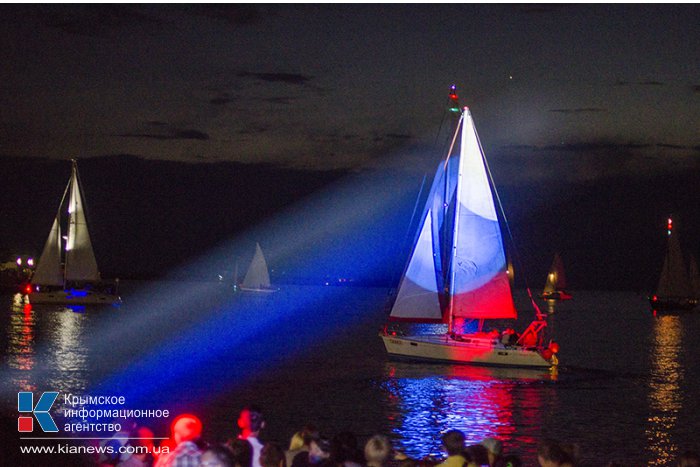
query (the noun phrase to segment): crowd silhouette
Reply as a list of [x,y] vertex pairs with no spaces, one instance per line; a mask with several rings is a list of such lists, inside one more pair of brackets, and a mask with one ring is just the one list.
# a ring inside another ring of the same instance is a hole
[[[372,436],[362,444],[352,432],[340,432],[331,437],[321,433],[311,424],[305,425],[292,436],[286,449],[277,442],[264,440],[261,434],[265,427],[265,419],[259,407],[252,405],[241,408],[237,423],[241,434],[220,444],[211,444],[202,439],[202,423],[195,415],[181,414],[171,423],[171,434],[156,447],[148,438],[154,438],[149,428],[137,427],[128,441],[134,449],[128,454],[119,454],[99,460],[100,467],[353,467],[520,467],[526,465],[518,453],[505,452],[502,442],[495,438],[485,438],[480,443],[467,445],[465,434],[459,430],[448,430],[440,436],[445,456],[437,458],[412,459],[394,448],[388,438],[380,434]],[[578,446],[551,439],[542,439],[537,448],[537,465],[541,467],[572,467],[581,465]],[[700,455],[695,451],[685,451],[673,465],[681,467],[700,467]],[[633,466],[624,462],[601,460],[597,465],[611,467]]]

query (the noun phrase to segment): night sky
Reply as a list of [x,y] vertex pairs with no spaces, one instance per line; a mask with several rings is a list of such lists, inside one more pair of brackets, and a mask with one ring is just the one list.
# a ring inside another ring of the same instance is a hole
[[[448,86],[456,83],[462,104],[469,106],[524,254],[539,278],[557,249],[569,264],[568,277],[588,286],[608,285],[615,269],[645,269],[618,284],[627,287],[649,282],[659,267],[664,217],[672,211],[686,220],[685,244],[700,254],[700,207],[695,194],[700,178],[700,9],[697,5],[360,5],[263,5],[224,5],[0,6],[0,163],[11,179],[0,190],[5,220],[0,249],[41,248],[70,166],[56,161],[79,157],[88,199],[106,205],[137,200],[153,208],[140,207],[145,227],[131,229],[143,255],[155,212],[162,212],[159,227],[186,216],[234,215],[242,205],[257,206],[235,220],[218,222],[205,243],[212,245],[348,175],[389,173],[403,180],[395,238],[403,236],[423,173],[431,173],[439,156],[435,140],[444,128]],[[25,204],[46,203],[47,219],[28,219],[27,210],[7,207],[19,196]],[[124,274],[127,265],[99,258],[99,246],[114,240],[101,233],[95,241],[101,268]],[[137,171],[164,178],[144,191],[129,177]],[[203,231],[181,225],[183,252]],[[251,197],[242,184],[275,187],[266,197]],[[165,201],[169,194],[194,192],[190,207],[185,195],[176,206]],[[96,180],[109,169],[113,181]],[[220,198],[236,194],[227,206]],[[231,193],[231,183],[244,191]]]

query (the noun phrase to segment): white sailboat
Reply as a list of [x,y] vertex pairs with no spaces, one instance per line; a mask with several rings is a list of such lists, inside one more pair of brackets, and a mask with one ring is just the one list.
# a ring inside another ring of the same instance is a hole
[[559,254],[556,253],[547,277],[543,292],[540,297],[546,300],[568,300],[574,297],[566,291],[566,281],[563,263]]
[[[121,299],[116,293],[115,286],[111,288],[102,283],[91,241],[85,215],[83,198],[81,194],[76,160],[72,160],[72,172],[38,264],[31,280],[32,288],[29,299],[32,304],[60,304],[77,305],[110,304],[120,303]],[[67,220],[67,235],[62,237],[62,225]],[[68,201],[65,205],[66,195],[68,195]]]
[[259,243],[256,243],[256,250],[253,258],[242,283],[240,285],[240,290],[248,292],[271,293],[278,290],[271,285],[267,263],[266,261]]
[[[531,367],[551,367],[557,365],[558,344],[554,343],[544,344],[545,317],[530,297],[537,317],[521,335],[509,329],[502,333],[495,330],[488,331],[483,327],[487,320],[515,319],[517,315],[513,302],[506,258],[488,169],[470,111],[464,107],[447,156],[438,169],[422,218],[422,224],[400,284],[390,315],[390,321],[447,323],[446,333],[408,336],[385,328],[381,335],[389,356],[418,360],[497,366]],[[463,324],[478,324],[477,332],[463,333]],[[451,157],[460,132],[461,136],[458,155]]]
[[698,276],[697,264],[692,256],[687,270],[686,265],[677,233],[673,231],[674,224],[671,216],[667,221],[667,247],[661,274],[656,291],[649,299],[653,310],[663,312],[691,310],[697,306],[700,300],[700,280]]

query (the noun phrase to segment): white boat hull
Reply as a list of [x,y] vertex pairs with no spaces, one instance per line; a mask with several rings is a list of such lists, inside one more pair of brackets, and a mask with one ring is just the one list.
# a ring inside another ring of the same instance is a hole
[[501,343],[497,339],[479,338],[470,338],[467,334],[462,341],[449,338],[445,335],[409,336],[398,336],[381,334],[388,354],[392,356],[415,360],[477,365],[540,368],[548,368],[554,365],[553,361],[546,360],[537,349],[518,346],[507,346]]
[[32,292],[29,296],[29,303],[34,304],[77,305],[111,305],[120,304],[122,301],[118,295],[103,293],[94,291],[76,290],[58,290],[49,292]]

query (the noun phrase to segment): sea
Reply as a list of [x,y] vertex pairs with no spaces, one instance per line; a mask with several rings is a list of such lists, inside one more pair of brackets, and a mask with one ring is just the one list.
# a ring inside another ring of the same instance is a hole
[[[387,435],[395,449],[415,459],[442,457],[441,434],[452,429],[462,430],[469,445],[491,436],[502,441],[505,452],[519,454],[527,465],[536,465],[537,444],[548,437],[575,446],[582,465],[600,466],[616,460],[620,465],[672,465],[684,450],[700,450],[700,357],[700,311],[678,315],[655,315],[643,294],[623,291],[573,291],[573,300],[550,305],[536,298],[534,302],[548,318],[547,335],[561,346],[557,371],[481,367],[396,361],[388,358],[379,335],[386,322],[389,291],[382,287],[280,285],[278,292],[265,294],[244,293],[225,282],[125,281],[121,284],[122,305],[103,307],[32,306],[22,295],[0,295],[0,340],[3,431],[0,442],[15,465],[43,465],[34,454],[19,453],[22,446],[52,444],[47,438],[61,434],[65,445],[89,433],[76,432],[77,424],[91,424],[90,437],[114,435],[104,428],[128,422],[151,428],[156,437],[167,437],[172,418],[186,412],[202,419],[205,440],[216,444],[237,436],[237,415],[245,405],[255,404],[262,409],[267,423],[260,438],[287,446],[292,435],[309,423],[329,438],[346,431],[354,434],[361,446],[373,434]],[[32,433],[19,432],[17,418],[31,414],[17,412],[19,392],[32,392],[35,405],[43,392],[59,392],[50,412],[60,432],[46,434],[35,420]],[[525,327],[535,314],[527,290],[517,290],[515,298],[519,314],[517,322],[493,322],[494,327]],[[91,459],[60,453],[51,458],[53,465],[90,465]],[[405,332],[443,332],[440,325],[404,325]],[[97,409],[113,418],[97,419]]]

